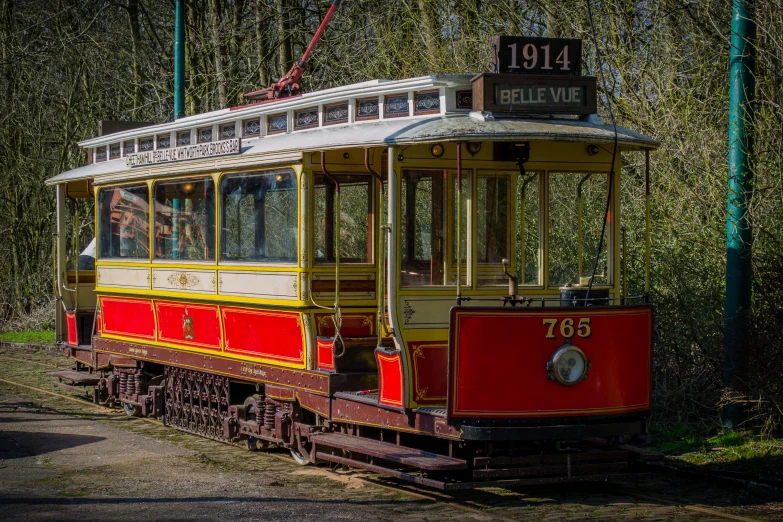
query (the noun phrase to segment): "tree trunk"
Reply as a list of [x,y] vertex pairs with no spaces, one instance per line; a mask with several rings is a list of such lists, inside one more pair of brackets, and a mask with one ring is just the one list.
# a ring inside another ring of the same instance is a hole
[[186,24],[185,28],[186,34],[186,75],[187,86],[186,93],[186,104],[188,107],[188,114],[193,115],[199,113],[200,99],[198,92],[199,88],[198,79],[198,57],[196,51],[197,41],[196,30],[197,26],[196,9],[193,4],[199,0],[190,0],[186,2]]
[[221,0],[210,0],[211,23],[213,46],[213,52],[215,75],[215,80],[217,84],[217,101],[215,109],[225,108],[227,105],[227,80],[225,72],[225,61],[222,42],[221,41],[222,11]]
[[426,50],[426,60],[430,68],[434,67],[437,62],[437,47],[436,30],[433,21],[430,3],[428,0],[417,0],[421,19],[421,31]]
[[280,77],[288,72],[291,66],[292,58],[290,31],[290,24],[288,8],[286,0],[276,0],[277,16],[277,28],[279,47],[279,61],[278,68]]
[[132,114],[135,116],[140,105],[141,91],[141,86],[142,82],[140,72],[138,55],[141,40],[139,18],[139,4],[138,0],[128,0],[126,8],[128,16],[131,34],[131,64],[133,87],[133,105]]
[[266,0],[256,0],[254,5],[255,23],[255,30],[258,60],[259,80],[260,83],[258,87],[261,88],[268,86],[271,82],[269,76],[269,68],[266,62],[269,44],[268,45],[269,35],[267,14],[268,6]]

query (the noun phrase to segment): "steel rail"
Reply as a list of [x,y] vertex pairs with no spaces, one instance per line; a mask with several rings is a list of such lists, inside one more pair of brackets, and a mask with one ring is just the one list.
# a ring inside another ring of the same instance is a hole
[[[435,492],[428,490],[424,492],[411,485],[400,485],[381,482],[382,477],[374,478],[356,477],[363,482],[375,486],[414,497],[442,503],[464,511],[469,512],[493,519],[507,521],[516,520],[468,506],[457,500],[447,493]],[[755,519],[718,511],[708,508],[687,504],[683,504],[675,501],[636,492],[619,485],[607,484],[608,488],[621,494],[666,505],[677,506],[689,511],[741,522],[755,522]],[[73,402],[104,412],[115,413],[119,416],[125,416],[121,411],[92,403],[86,400],[5,379],[0,378],[0,382],[64,399]],[[173,429],[178,429],[172,426],[168,426],[159,420],[147,417],[134,417],[138,419],[153,424]],[[240,444],[202,436],[197,434],[192,435],[212,440],[238,448],[242,448]],[[264,453],[270,457],[290,462],[291,458],[271,453]],[[329,474],[340,475],[331,469],[326,469]],[[480,505],[489,509],[491,506]]]

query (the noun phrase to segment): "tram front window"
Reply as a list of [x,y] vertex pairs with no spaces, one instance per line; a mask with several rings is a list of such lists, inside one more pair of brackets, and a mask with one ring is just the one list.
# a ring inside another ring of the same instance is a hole
[[[549,276],[549,287],[557,287],[569,284],[587,284],[594,267],[598,245],[602,229],[608,192],[608,175],[601,173],[557,173],[549,172],[548,176],[549,224],[548,244]],[[604,285],[610,283],[608,276],[611,223],[609,221],[598,262],[594,284]]]
[[479,286],[491,286],[508,284],[501,264],[502,260],[509,258],[510,229],[509,224],[510,213],[509,209],[511,198],[509,193],[510,185],[508,176],[499,176],[483,174],[478,174],[477,180],[476,221],[477,219],[476,254],[479,265],[478,282]]
[[221,181],[222,209],[221,260],[230,261],[281,263],[295,263],[297,259],[297,204],[298,194],[296,176],[292,170],[278,170],[227,176]]
[[99,254],[102,259],[112,258],[149,259],[149,209],[148,188],[146,184],[102,188],[99,193]]
[[443,285],[445,280],[444,259],[445,218],[444,205],[444,179],[448,174],[443,171],[404,171],[402,179],[401,204],[402,232],[402,262],[401,285],[408,286]]
[[[375,185],[374,179],[364,175],[337,175],[340,186],[340,263],[370,263],[372,250],[371,217],[373,213],[371,190]],[[333,263],[335,259],[335,186],[326,176],[315,176],[314,215],[314,243],[316,263]]]
[[539,220],[539,174],[533,171],[521,176],[516,172],[492,172],[484,171],[477,174],[476,203],[476,254],[478,265],[478,286],[483,287],[497,286],[507,288],[509,278],[505,275],[502,260],[508,258],[510,266],[508,270],[516,276],[519,285],[535,286],[539,285],[539,250],[540,243]]
[[205,177],[196,179],[158,183],[155,187],[155,259],[200,261],[214,260],[214,184],[212,178]]

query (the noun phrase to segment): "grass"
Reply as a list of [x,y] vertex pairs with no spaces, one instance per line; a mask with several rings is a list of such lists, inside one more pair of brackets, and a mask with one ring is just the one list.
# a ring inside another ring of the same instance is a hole
[[723,472],[737,472],[762,478],[783,480],[783,439],[765,438],[752,431],[708,432],[702,425],[682,424],[663,431],[654,436],[654,443],[651,449],[665,453],[674,464],[691,465]]
[[49,344],[55,343],[55,331],[34,331],[16,332],[12,331],[10,332],[4,332],[0,333],[0,341],[4,341],[18,343]]

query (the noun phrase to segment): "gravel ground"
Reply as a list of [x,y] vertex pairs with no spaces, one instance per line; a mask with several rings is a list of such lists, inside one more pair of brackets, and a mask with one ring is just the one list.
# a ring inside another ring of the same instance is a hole
[[[69,367],[69,360],[45,354],[28,354],[0,346],[0,520],[130,520],[160,521],[197,520],[371,520],[400,522],[410,520],[728,520],[783,520],[783,505],[747,493],[658,475],[633,484],[545,487],[514,490],[488,489],[450,495],[419,490],[423,495],[405,493],[382,486],[392,484],[373,475],[297,466],[283,450],[251,453],[240,448],[205,439],[79,401],[16,385],[20,383],[59,394],[45,371]],[[380,485],[363,480],[370,477]]]

